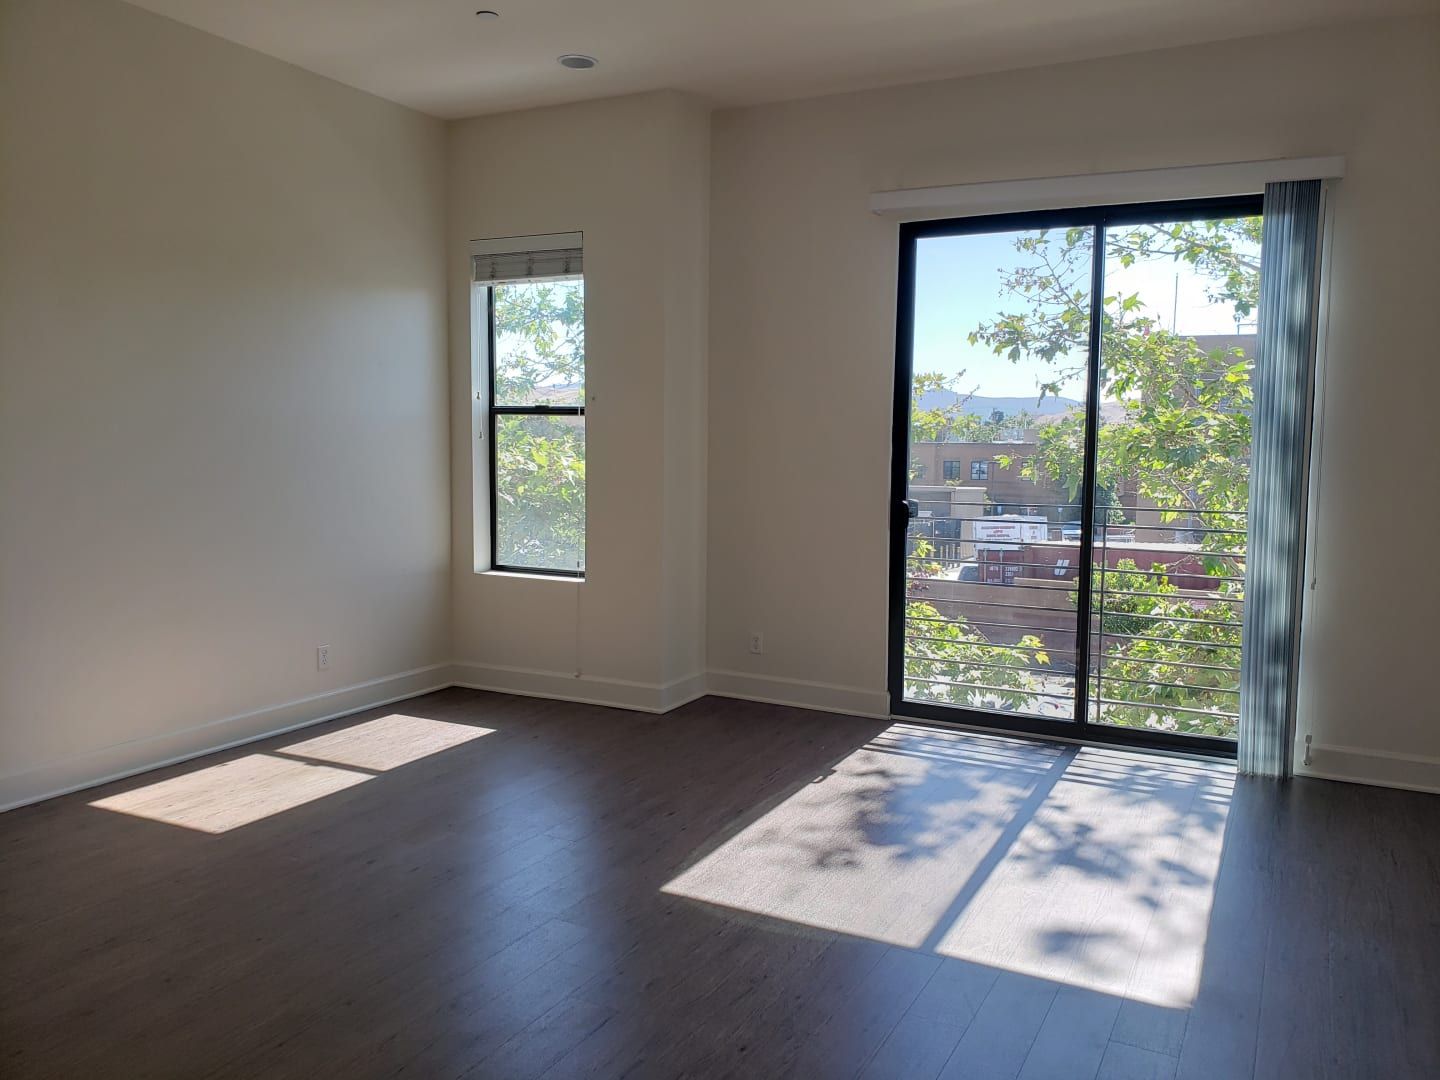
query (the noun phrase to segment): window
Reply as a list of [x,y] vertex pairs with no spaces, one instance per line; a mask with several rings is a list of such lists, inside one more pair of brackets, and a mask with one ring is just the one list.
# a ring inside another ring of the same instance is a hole
[[947,460],[943,462],[943,478],[947,481],[962,479],[963,475],[962,470],[963,466],[963,462],[959,460]]
[[585,316],[581,236],[577,233],[472,243],[473,282],[475,474],[476,568],[580,577],[584,575],[586,511]]
[[991,474],[991,462],[987,460],[976,460],[971,462],[970,467],[970,480],[982,480],[989,479]]
[[912,472],[912,479],[919,480],[924,480],[926,477],[926,466],[923,464],[914,464]]

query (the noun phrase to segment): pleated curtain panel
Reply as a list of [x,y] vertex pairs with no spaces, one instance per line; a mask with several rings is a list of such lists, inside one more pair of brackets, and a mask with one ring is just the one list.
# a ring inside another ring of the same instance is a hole
[[1282,778],[1293,773],[1299,638],[1304,565],[1308,455],[1319,309],[1319,284],[1324,192],[1323,180],[1268,183],[1264,190],[1262,260],[1252,424],[1253,436],[1249,508],[1237,766],[1243,774]]

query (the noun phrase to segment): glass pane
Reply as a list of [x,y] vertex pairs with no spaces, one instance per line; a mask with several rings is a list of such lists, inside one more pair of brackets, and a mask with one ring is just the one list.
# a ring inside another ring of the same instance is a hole
[[494,404],[502,406],[544,405],[577,406],[584,402],[584,282],[579,278],[554,281],[512,283],[493,286],[494,320]]
[[1252,375],[1259,282],[1261,218],[1249,217],[1111,227],[1105,234],[1105,315],[1101,353],[1101,400],[1096,479],[1096,531],[1093,563],[1089,719],[1097,723],[1234,739],[1237,725],[1251,430]]
[[494,416],[496,495],[496,564],[509,567],[583,571],[585,566],[585,420],[583,416],[501,415]]
[[1075,578],[1079,560],[1079,468],[1085,420],[1093,229],[1023,231],[920,239],[917,248],[908,498],[920,506],[907,539],[904,691],[907,699],[1074,721],[1078,625]]

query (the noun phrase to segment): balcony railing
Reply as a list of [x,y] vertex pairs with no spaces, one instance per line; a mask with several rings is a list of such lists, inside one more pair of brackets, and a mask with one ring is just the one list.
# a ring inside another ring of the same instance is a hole
[[[1186,507],[1099,505],[1093,533],[1085,692],[1088,722],[1233,739],[1238,719],[1245,548],[1245,511]],[[1052,718],[1074,719],[1079,631],[1079,543],[1075,521],[1026,522],[1027,539],[977,539],[974,522],[998,519],[974,516],[912,519],[906,556],[905,689],[907,698]],[[1046,504],[1033,517],[1076,512],[1073,506]]]

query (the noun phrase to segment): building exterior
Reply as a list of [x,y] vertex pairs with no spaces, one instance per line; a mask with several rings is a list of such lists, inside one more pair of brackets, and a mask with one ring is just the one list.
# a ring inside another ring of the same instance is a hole
[[1078,505],[1071,507],[1067,493],[1060,486],[1037,483],[1021,475],[1024,462],[1035,453],[1036,441],[1030,440],[983,442],[914,442],[911,447],[911,481],[913,486],[966,488],[982,490],[995,512],[1038,512],[1053,520],[1068,520],[1078,517]]

